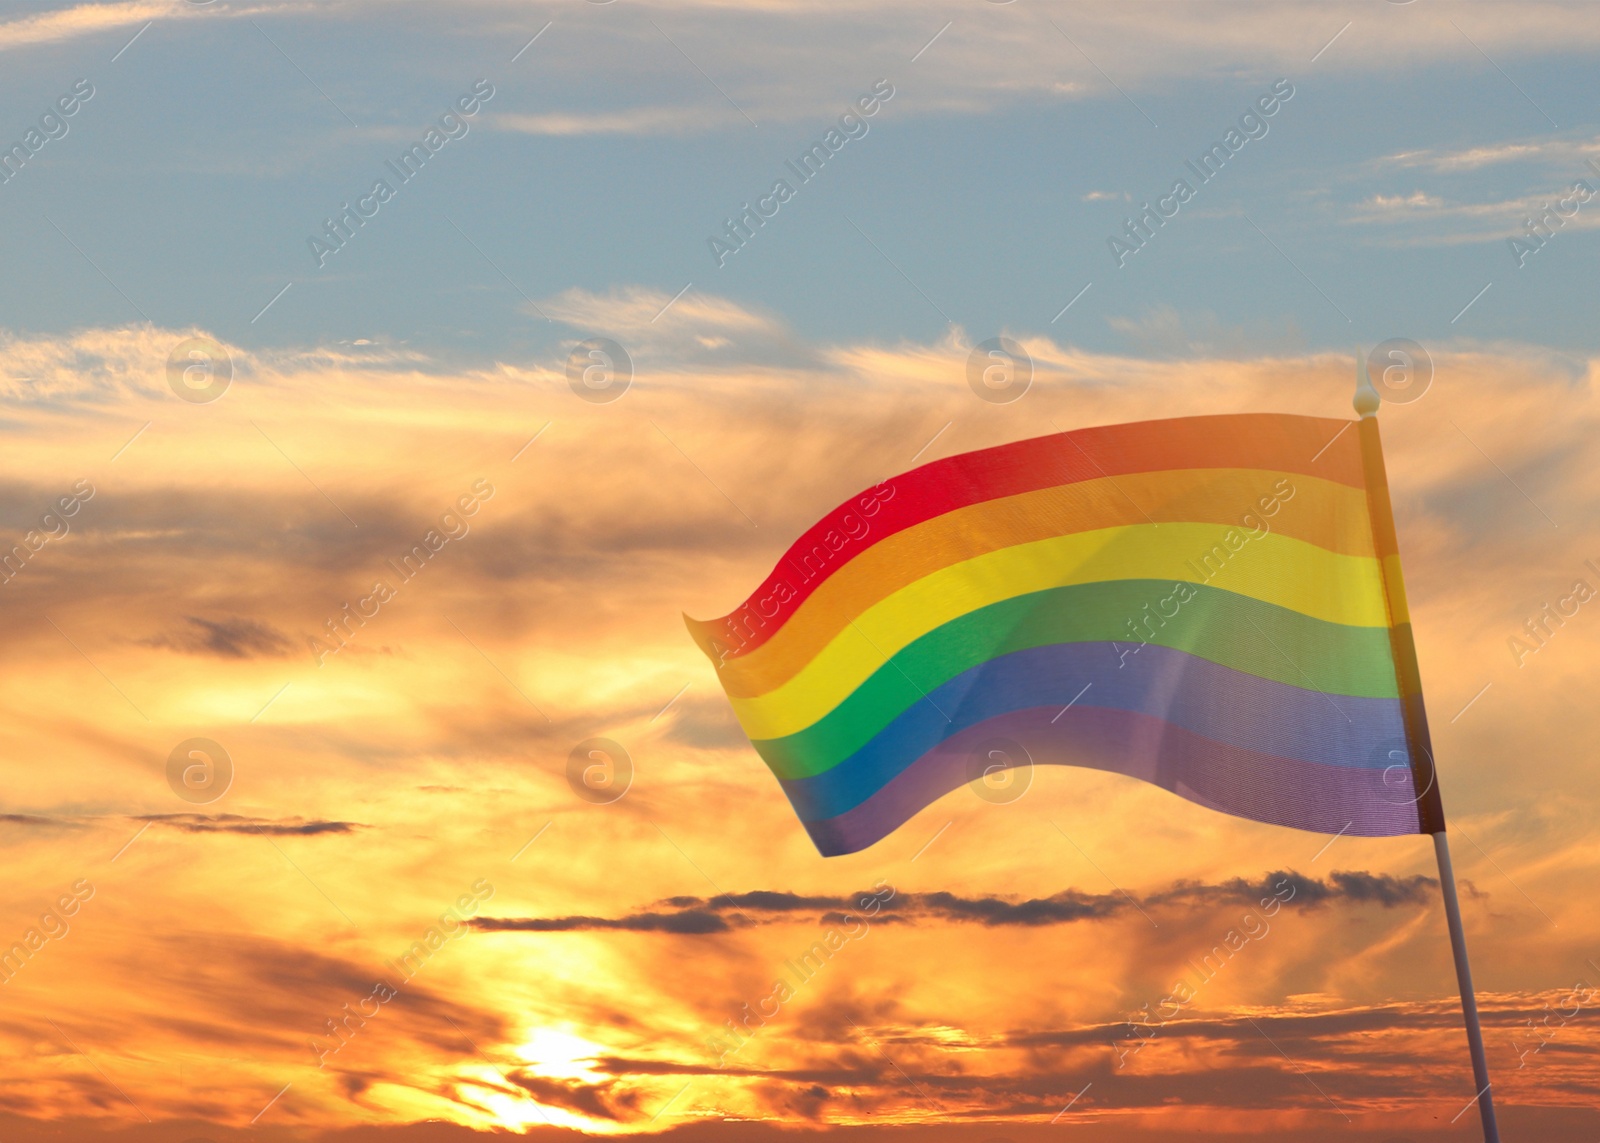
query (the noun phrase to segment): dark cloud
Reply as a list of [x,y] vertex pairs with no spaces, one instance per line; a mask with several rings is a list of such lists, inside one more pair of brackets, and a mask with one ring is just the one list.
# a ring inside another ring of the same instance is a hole
[[1172,889],[1145,898],[1145,905],[1190,902],[1199,905],[1239,903],[1249,905],[1274,896],[1304,906],[1344,900],[1356,903],[1377,903],[1389,907],[1427,903],[1438,891],[1438,879],[1418,875],[1402,878],[1386,874],[1334,871],[1326,882],[1291,871],[1278,870],[1267,874],[1257,881],[1234,878],[1216,885],[1179,881]]
[[[793,1123],[718,1119],[674,1125],[650,1137],[668,1143],[792,1143],[825,1138],[835,1143],[903,1143],[911,1130],[918,1143],[1058,1143],[1066,1132],[1089,1143],[1208,1143],[1222,1137],[1215,1129],[1152,1127],[1099,1121],[1097,1117],[1071,1115],[1049,1122],[1077,1092],[1060,1079],[1048,1090],[1011,1097],[1001,1114],[1038,1116],[1035,1121],[966,1121],[948,1117],[921,1123],[914,1128],[895,1122],[834,1123],[797,1129]],[[115,1116],[132,1114],[116,1092],[108,1088],[109,1098],[83,1091],[84,1104],[103,1110],[102,1117],[35,1119],[0,1111],[0,1131],[10,1143],[57,1143],[64,1139],[97,1143],[251,1143],[264,1137],[261,1129],[195,1117],[130,1127]],[[1463,1139],[1461,1127],[1399,1126],[1380,1113],[1347,1124],[1300,1076],[1290,1076],[1317,1104],[1307,1104],[1304,1111],[1327,1120],[1298,1117],[1292,1128],[1266,1131],[1253,1138],[1311,1143],[1413,1143]],[[308,1143],[474,1143],[503,1137],[468,1125],[432,1120],[405,1124],[365,1124],[296,1131]],[[1551,1141],[1592,1139],[1600,1114],[1585,1106],[1549,1107],[1516,1108],[1515,1121],[1527,1136]],[[540,1143],[592,1143],[593,1134],[536,1123],[508,1137]],[[1196,1109],[1212,1107],[1224,1092],[1195,1072],[1173,1097]],[[1281,1074],[1251,1068],[1239,1083],[1270,1083],[1272,1092],[1293,1090]],[[855,1072],[843,1082],[851,1113],[878,1107],[849,1089],[865,1077]],[[1101,1080],[1073,1110],[1114,1106],[1091,1098],[1105,1085]],[[13,1096],[7,1098],[19,1108],[33,1110],[33,1102]],[[819,1085],[796,1086],[795,1095],[811,1095]],[[1141,1086],[1139,1077],[1118,1077],[1121,1082]],[[904,1088],[908,1082],[890,1074]]]
[[19,826],[53,828],[77,828],[79,823],[59,818],[28,814],[6,813],[0,815],[0,823]]
[[[1459,1036],[1460,1012],[1449,1000],[1416,1004],[1386,1004],[1334,1014],[1304,1016],[1241,1014],[1223,1018],[1180,1018],[1160,1027],[1149,1061],[1161,1051],[1159,1066],[1120,1066],[1110,1043],[1128,1032],[1124,1024],[1103,1024],[1014,1034],[984,1045],[988,1050],[1030,1049],[1039,1067],[1001,1071],[948,1067],[948,1028],[926,1033],[898,1024],[863,1027],[855,1018],[806,1029],[817,1052],[808,1064],[777,1069],[736,1061],[722,1067],[613,1056],[597,1059],[595,1067],[609,1075],[731,1075],[791,1086],[786,1099],[815,1088],[845,1089],[877,1106],[903,1102],[911,1091],[946,1119],[1055,1115],[1078,1093],[1093,1088],[1082,1110],[1156,1108],[1179,1104],[1195,1108],[1326,1109],[1324,1098],[1278,1051],[1295,1058],[1320,1058],[1317,1085],[1344,1106],[1454,1091],[1451,1077],[1418,1073],[1412,1055],[1394,1050],[1397,1040],[1425,1036],[1442,1044]],[[1006,1134],[1040,1125],[1008,1122]],[[1135,1137],[1119,1130],[1102,1138],[1124,1141]]]
[[518,1070],[507,1075],[510,1082],[532,1095],[542,1104],[563,1107],[591,1118],[619,1121],[625,1113],[634,1111],[637,1097],[626,1095],[618,1096],[610,1090],[612,1084],[592,1085],[564,1082],[535,1075],[529,1072]]
[[[1301,1015],[1261,1015],[1228,1019],[1178,1018],[1160,1026],[1159,1035],[1162,1039],[1210,1042],[1259,1041],[1267,1053],[1275,1051],[1265,1037],[1282,1044],[1306,1045],[1336,1037],[1399,1030],[1453,1029],[1461,1025],[1460,1009],[1447,1002],[1434,1004],[1382,1005],[1342,1012]],[[1006,1047],[1067,1047],[1104,1044],[1129,1036],[1126,1023],[1109,1023],[1066,1029],[1024,1033],[1006,1037]]]
[[232,814],[211,815],[191,813],[155,814],[134,816],[133,820],[160,824],[191,833],[232,833],[280,836],[307,836],[350,833],[368,827],[359,823],[330,820],[307,820],[297,817],[282,819],[255,818]]
[[146,646],[168,648],[182,653],[208,655],[238,659],[287,656],[293,648],[290,639],[266,624],[239,617],[217,621],[188,615],[185,620],[189,626],[172,633],[165,633],[137,641]]
[[665,899],[662,903],[681,908],[705,906],[720,909],[747,910],[777,913],[840,907],[845,899],[832,896],[806,896],[784,891],[757,890],[739,894],[722,894],[708,899],[680,896]]
[[[815,1049],[800,1066],[772,1067],[738,1059],[721,1066],[606,1055],[594,1067],[612,1077],[732,1075],[773,1085],[768,1097],[786,1107],[803,1092],[831,1088],[837,1097],[867,1101],[862,1108],[903,1107],[912,1094],[949,1124],[968,1116],[986,1119],[1058,1115],[1069,1100],[1093,1088],[1081,1111],[1170,1107],[1331,1112],[1328,1105],[1371,1112],[1401,1099],[1449,1100],[1460,1083],[1458,1073],[1418,1068],[1412,1045],[1424,1039],[1440,1053],[1459,1050],[1460,1010],[1453,998],[1352,1008],[1341,1012],[1302,1015],[1272,1011],[1182,1017],[1160,1026],[1148,1055],[1123,1067],[1110,1045],[1128,1032],[1125,1024],[1102,1024],[1020,1032],[969,1045],[989,1052],[1022,1048],[1035,1062],[1028,1068],[949,1067],[950,1028],[916,1029],[892,1014],[885,1023],[866,1017],[864,996],[854,1003],[837,996],[828,1010],[843,1006],[847,1015],[833,1022],[806,1025],[807,1042]],[[1119,1125],[1104,1140],[1199,1138],[1180,1131],[1144,1136]],[[1290,1060],[1318,1059],[1315,1087]],[[1037,1121],[1005,1123],[1005,1139],[1043,1125]],[[1592,1102],[1593,1084],[1578,1084],[1571,1093],[1575,1104]],[[1302,1124],[1283,1138],[1324,1138]],[[1332,1138],[1362,1138],[1359,1120]],[[1497,1028],[1514,1029],[1515,1021],[1506,1013],[1494,1019]],[[1077,1134],[1092,1128],[1092,1119],[1069,1121]],[[1588,1138],[1576,1132],[1551,1138]],[[1398,1143],[1395,1136],[1367,1136]]]
[[723,894],[708,899],[689,896],[668,897],[657,904],[668,906],[674,911],[652,910],[611,918],[578,915],[547,918],[476,918],[469,923],[483,931],[562,932],[596,930],[611,930],[699,935],[722,933],[757,922],[751,914],[770,916],[822,912],[824,916],[841,915],[843,910],[854,910],[871,895],[865,892],[852,898],[793,894],[789,892],[759,890],[738,894]]
[[1017,925],[1022,926],[1052,925],[1108,916],[1126,906],[1127,899],[1119,895],[1098,896],[1066,891],[1048,898],[1011,901],[996,897],[967,898],[945,892],[921,894],[909,901],[902,911],[910,913],[923,913],[950,921],[976,921],[989,926]]
[[[820,923],[835,924],[852,915],[875,923],[971,922],[991,927],[1036,927],[1110,918],[1136,907],[1133,898],[1119,892],[1099,895],[1069,890],[1044,898],[1017,900],[995,896],[967,897],[943,891],[878,898],[876,910],[866,911],[875,898],[870,890],[847,896],[824,896],[760,890],[709,897],[674,896],[657,903],[674,911],[651,910],[610,918],[578,915],[546,918],[476,918],[471,924],[484,931],[566,932],[590,930],[615,930],[700,935],[718,934],[751,924],[774,923],[798,914],[815,914]],[[1165,906],[1203,909],[1232,904],[1257,905],[1262,899],[1276,897],[1291,907],[1316,907],[1338,902],[1355,905],[1378,904],[1388,908],[1429,904],[1439,887],[1436,879],[1420,876],[1397,878],[1387,874],[1335,871],[1326,881],[1278,870],[1254,882],[1239,878],[1216,884],[1185,882],[1143,898],[1146,909]]]
[[659,932],[686,935],[702,935],[726,932],[733,926],[716,912],[700,909],[689,909],[674,913],[637,913],[618,918],[606,918],[587,916],[572,916],[549,918],[474,918],[469,922],[474,928],[485,931],[563,932],[597,930],[614,930],[638,932]]
[[1354,871],[1332,873],[1330,879],[1348,900],[1360,902],[1376,902],[1388,907],[1406,904],[1421,904],[1431,901],[1439,889],[1438,879],[1419,875],[1403,879]]

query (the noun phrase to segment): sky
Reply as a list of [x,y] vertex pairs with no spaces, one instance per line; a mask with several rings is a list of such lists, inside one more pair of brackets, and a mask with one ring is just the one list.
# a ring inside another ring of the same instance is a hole
[[[924,461],[1075,427],[1243,410],[1349,417],[1356,355],[1394,338],[1416,343],[1416,384],[1381,413],[1394,506],[1490,1064],[1506,1136],[1588,1141],[1600,1133],[1600,920],[1593,908],[1600,617],[1588,603],[1530,651],[1528,621],[1600,574],[1600,411],[1592,301],[1600,182],[1599,10],[1564,4],[842,4],[130,0],[0,5],[0,539],[23,552],[0,583],[2,942],[43,938],[0,985],[0,1132],[6,1139],[464,1141],[492,1134],[661,1136],[686,1143],[825,1137],[1011,1143],[1058,1138],[1476,1139],[1472,1083],[1429,839],[1327,837],[1226,817],[1120,775],[1042,766],[997,793],[958,789],[861,854],[819,858],[682,623],[732,611],[801,532],[852,493]],[[968,385],[974,347],[1005,337],[1032,373],[1020,399],[997,403]],[[1195,999],[1143,1041],[1129,1027],[1183,983]],[[1192,192],[1134,245],[1128,224],[1182,179]],[[1247,141],[1204,181],[1189,169],[1249,113]],[[794,995],[739,1044],[726,1034],[785,979]],[[834,129],[840,142],[804,180],[790,167]],[[1220,972],[1202,966],[1227,932],[1251,935]],[[584,387],[593,345],[613,371]]]

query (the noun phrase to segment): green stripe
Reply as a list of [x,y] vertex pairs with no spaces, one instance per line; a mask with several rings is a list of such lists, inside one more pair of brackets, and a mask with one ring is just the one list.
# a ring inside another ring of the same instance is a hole
[[[922,636],[891,658],[821,720],[792,735],[753,743],[780,779],[804,778],[826,771],[861,748],[911,704],[972,667],[1008,653],[1051,644],[1116,640],[1131,651],[1141,638],[1130,631],[1129,621],[1137,618],[1148,640],[1259,677],[1329,694],[1384,698],[1398,697],[1388,629],[1336,624],[1219,588],[1192,584],[1193,598],[1179,605],[1168,580],[1124,580],[1067,586],[1019,596],[975,610]],[[1149,634],[1162,601],[1178,612]],[[1114,656],[1108,656],[1107,670],[1117,666]]]

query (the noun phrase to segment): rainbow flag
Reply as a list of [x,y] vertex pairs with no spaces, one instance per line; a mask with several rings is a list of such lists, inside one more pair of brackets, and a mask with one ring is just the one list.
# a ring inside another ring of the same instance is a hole
[[997,765],[1065,764],[1129,774],[1224,813],[1306,830],[1374,836],[1438,832],[1443,825],[1375,417],[1356,421],[1250,413],[1173,419],[1064,432],[938,460],[850,497],[804,534],[741,607],[718,621],[685,621],[715,665],[738,719],[825,857],[870,847],[930,803]]

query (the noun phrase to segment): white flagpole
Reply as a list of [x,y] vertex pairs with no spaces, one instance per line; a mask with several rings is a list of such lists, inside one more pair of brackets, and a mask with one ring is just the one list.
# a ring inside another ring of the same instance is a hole
[[1484,1046],[1475,997],[1454,875],[1445,831],[1441,830],[1433,835],[1448,926],[1473,1069],[1476,1097],[1486,1143],[1500,1143]]
[[[1424,716],[1422,712],[1420,680],[1407,615],[1403,638],[1396,648],[1397,669],[1403,677],[1402,702],[1407,703],[1408,739],[1413,739],[1411,720],[1415,719],[1417,736],[1407,747],[1420,750],[1428,780],[1427,787],[1416,796],[1424,832],[1432,832],[1447,921],[1474,1076],[1475,1091],[1485,1143],[1500,1143],[1485,1052],[1456,887]],[[1364,463],[1367,467],[1368,491],[1376,541],[1381,530],[1384,549],[1398,551],[1375,416],[1382,400],[1370,381],[1366,359],[1357,348],[1357,390],[1353,404],[1360,417]],[[1404,591],[1396,565],[1393,583],[1386,572],[1386,591],[1391,595],[1391,605],[1405,614]],[[1413,767],[1414,785],[1420,772]]]

